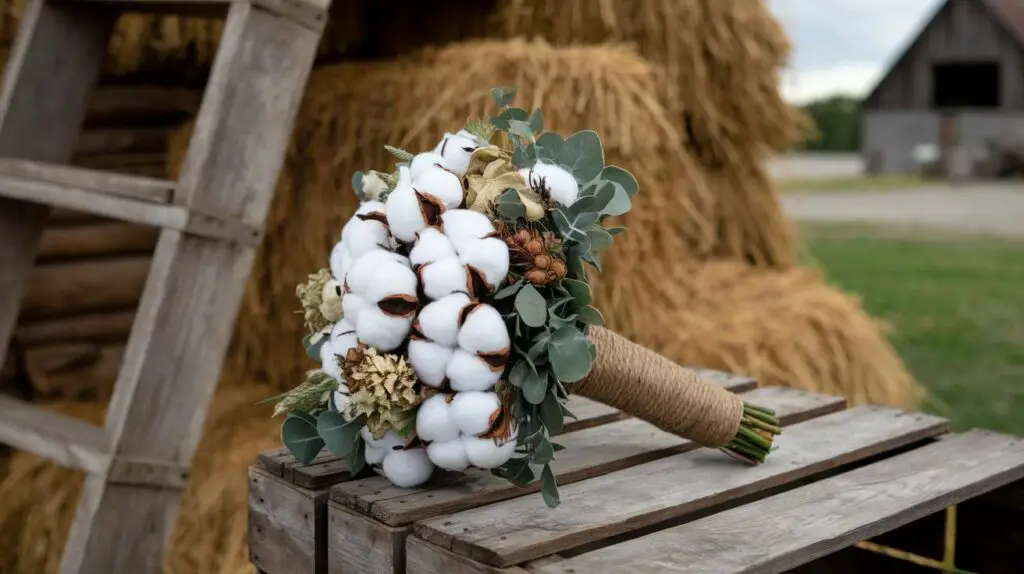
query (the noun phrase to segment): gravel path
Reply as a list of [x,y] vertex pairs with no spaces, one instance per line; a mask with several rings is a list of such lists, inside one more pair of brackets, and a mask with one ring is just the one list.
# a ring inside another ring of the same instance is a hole
[[1024,186],[1009,184],[967,184],[958,186],[947,186],[901,191],[888,191],[853,193],[809,193],[784,196],[782,205],[789,216],[797,221],[839,221],[932,226],[960,231],[977,232],[1019,237],[1024,237]]

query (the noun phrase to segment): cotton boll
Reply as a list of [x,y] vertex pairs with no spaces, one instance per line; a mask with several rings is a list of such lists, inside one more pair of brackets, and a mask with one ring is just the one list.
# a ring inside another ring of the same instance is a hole
[[411,265],[421,265],[444,259],[453,258],[457,256],[454,246],[448,238],[436,227],[427,227],[419,232],[414,246],[409,255]]
[[408,360],[414,370],[419,381],[433,388],[439,388],[445,379],[447,364],[454,350],[453,348],[444,346],[430,340],[412,339],[408,347]]
[[375,347],[381,351],[391,351],[400,346],[408,335],[412,322],[412,318],[391,316],[385,313],[375,306],[371,306],[361,311],[356,324],[356,332],[359,342]]
[[377,448],[381,448],[389,451],[396,447],[404,447],[406,441],[394,431],[388,431],[379,439],[374,439],[368,428],[364,426],[360,431],[360,433],[366,444]]
[[410,488],[418,486],[426,482],[433,472],[434,466],[428,457],[425,449],[420,448],[415,449],[391,451],[384,457],[383,466],[383,475],[395,485],[404,488]]
[[369,252],[378,249],[389,249],[392,243],[389,231],[382,222],[374,220],[357,221],[350,229],[344,240],[352,257],[356,259]]
[[[377,249],[369,252],[354,260],[353,264],[349,267],[346,277],[346,282],[350,291],[356,293],[364,295],[370,290],[370,286],[380,281],[378,274],[381,269],[396,265],[403,267],[408,266],[408,259],[398,254],[381,249]],[[391,273],[402,273],[392,269]]]
[[416,413],[416,431],[419,438],[427,442],[438,441],[442,442],[456,440],[459,435],[459,429],[452,417],[452,413],[448,401],[448,397],[442,394],[437,394],[423,402]]
[[466,435],[477,436],[490,430],[492,419],[500,409],[500,403],[497,394],[493,392],[468,391],[456,393],[450,407],[450,415],[459,431]]
[[465,293],[453,293],[423,307],[417,318],[419,330],[425,337],[441,345],[454,348],[457,344],[459,327],[458,323],[460,311],[471,302],[469,298]]
[[375,306],[363,297],[355,293],[350,292],[344,294],[342,300],[342,305],[344,317],[350,324],[354,326],[358,325],[360,317],[364,310],[376,308]]
[[430,299],[435,301],[450,294],[468,289],[468,277],[467,270],[457,258],[449,258],[433,262],[420,267],[418,271],[424,294]]
[[520,172],[531,187],[539,187],[542,181],[555,201],[566,206],[572,205],[577,199],[579,195],[579,186],[574,176],[562,167],[544,162],[537,162],[532,168],[520,170]]
[[373,466],[382,464],[384,458],[390,451],[387,449],[371,446],[368,442],[365,446],[364,453],[365,460],[367,464]]
[[464,445],[461,439],[457,439],[445,442],[434,442],[428,445],[426,450],[429,458],[436,466],[446,470],[460,472],[466,470],[469,466],[469,462]]
[[504,281],[507,275],[509,267],[509,250],[507,244],[501,239],[493,237],[481,239],[471,239],[458,245],[459,256],[462,263],[473,268],[483,275],[484,280],[492,287],[496,287]]
[[424,172],[429,169],[443,164],[444,159],[439,153],[431,152],[427,152],[415,155],[409,165],[409,176],[413,182]]
[[332,249],[329,258],[329,266],[332,277],[341,284],[345,283],[346,274],[348,269],[351,264],[351,257],[344,242],[339,240]]
[[482,213],[466,209],[457,209],[444,212],[441,216],[444,232],[457,248],[474,238],[479,239],[493,233],[495,229],[487,216]]
[[407,165],[402,165],[398,167],[398,178],[396,187],[411,186],[412,182],[410,167]]
[[452,389],[458,392],[490,390],[498,381],[502,373],[501,370],[494,372],[484,360],[462,349],[457,349],[448,364],[446,372]]
[[442,167],[433,166],[426,169],[413,180],[413,187],[419,191],[428,193],[442,200],[447,208],[455,209],[461,205],[464,195],[464,189],[460,176]]
[[456,134],[446,134],[444,138],[434,151],[440,154],[443,159],[442,165],[460,177],[464,176],[469,166],[472,153],[479,147],[475,138],[463,131]]
[[334,325],[331,331],[330,338],[330,344],[335,354],[343,357],[347,356],[349,350],[356,347],[358,343],[357,337],[355,329],[349,321],[343,318]]
[[509,350],[510,340],[506,324],[498,311],[490,305],[482,304],[472,309],[466,317],[459,331],[458,340],[459,347],[473,354],[489,354],[505,352]]
[[469,462],[475,467],[483,469],[491,469],[502,465],[510,459],[515,454],[516,440],[509,440],[501,444],[496,444],[493,439],[469,437],[463,437],[462,440]]
[[406,243],[412,243],[415,239],[415,234],[430,224],[426,219],[415,189],[410,186],[398,187],[388,195],[386,207],[386,217],[391,233],[399,240]]
[[389,261],[380,265],[373,274],[372,281],[363,292],[370,301],[379,301],[390,296],[416,296],[417,280],[416,276],[411,269],[393,261]]
[[329,340],[324,342],[320,349],[321,369],[327,374],[337,381],[341,381],[343,377],[339,359],[332,346]]
[[331,411],[340,413],[344,413],[348,406],[350,399],[348,389],[348,387],[341,383],[339,390],[333,391],[331,395],[329,406]]

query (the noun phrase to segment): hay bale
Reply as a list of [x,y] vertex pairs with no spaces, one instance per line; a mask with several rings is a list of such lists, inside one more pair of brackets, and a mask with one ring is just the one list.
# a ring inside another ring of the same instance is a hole
[[[291,388],[301,367],[311,364],[298,343],[303,332],[293,289],[311,272],[323,266],[342,225],[357,205],[350,183],[351,174],[358,169],[387,169],[392,163],[383,147],[386,142],[413,150],[430,149],[442,133],[458,129],[469,118],[493,111],[489,89],[496,85],[520,85],[522,106],[543,106],[547,128],[565,133],[592,127],[601,133],[609,161],[629,168],[637,175],[644,195],[630,215],[629,223],[645,232],[633,234],[608,257],[608,264],[663,253],[673,254],[666,261],[695,258],[709,254],[715,244],[714,199],[704,185],[701,171],[680,143],[679,134],[654,96],[658,73],[645,61],[625,46],[553,47],[545,43],[518,41],[464,43],[385,63],[351,63],[315,69],[298,117],[291,148],[267,220],[266,234],[248,285],[224,375],[228,380],[268,382],[276,388]],[[188,136],[188,127],[172,143],[174,166],[179,164]],[[645,246],[642,254],[631,248],[632,235],[644,237]],[[644,281],[644,275],[624,276],[623,281]],[[646,275],[653,277],[658,273],[651,267]]]
[[[192,478],[182,500],[181,510],[164,557],[164,572],[171,574],[217,574],[252,573],[246,545],[246,470],[259,451],[279,446],[279,421],[270,420],[268,409],[253,407],[253,402],[266,397],[261,391],[239,387],[218,391],[193,466]],[[9,472],[0,483],[0,563],[5,574],[40,574],[56,572],[81,491],[82,474],[76,471],[60,467],[27,453],[15,453],[11,458]],[[55,410],[101,423],[103,405],[90,403],[63,403],[50,406]]]
[[914,407],[922,393],[885,336],[887,325],[869,316],[860,306],[856,298],[829,286],[815,269],[774,270],[753,268],[737,261],[716,261],[666,270],[676,274],[663,277],[642,305],[603,306],[614,329],[682,364],[697,365],[755,376],[761,384],[792,387],[847,397],[851,404],[879,404],[905,408]]

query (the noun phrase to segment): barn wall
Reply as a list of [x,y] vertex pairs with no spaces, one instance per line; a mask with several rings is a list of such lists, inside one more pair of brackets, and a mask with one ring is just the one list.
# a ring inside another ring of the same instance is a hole
[[[864,163],[874,173],[913,173],[916,168],[912,155],[914,147],[921,144],[940,144],[940,113],[928,110],[895,110],[891,111],[871,110],[864,113],[862,126]],[[958,146],[966,147],[976,154],[983,154],[990,143],[1024,143],[1024,112],[977,111],[961,113],[957,119]]]
[[1005,108],[1024,111],[1024,55],[1019,45],[979,0],[950,0],[883,81],[868,103],[868,107],[875,109],[926,109],[930,107],[932,86],[932,65],[941,62],[996,60],[1001,62],[1001,98]]

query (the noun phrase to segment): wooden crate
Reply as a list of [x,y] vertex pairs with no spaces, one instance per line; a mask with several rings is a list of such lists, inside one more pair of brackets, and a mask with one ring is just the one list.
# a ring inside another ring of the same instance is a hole
[[250,501],[250,543],[254,563],[261,572],[398,573],[452,573],[565,574],[695,572],[863,572],[868,566],[885,571],[929,571],[905,569],[908,563],[850,546],[863,540],[896,545],[934,560],[943,560],[943,547],[927,537],[943,535],[942,511],[960,504],[960,555],[965,561],[986,566],[973,572],[1018,572],[1024,552],[1008,541],[1023,534],[1024,440],[983,431],[947,435],[947,422],[939,417],[875,407],[845,408],[844,400],[779,387],[748,390],[752,381],[721,376],[722,384],[778,411],[787,428],[768,464],[744,468],[731,459],[590,402],[601,415],[568,430],[558,441],[566,446],[553,465],[560,487],[562,504],[549,511],[534,489],[519,489],[485,472],[440,477],[421,489],[398,489],[379,476],[354,480],[336,473],[334,486],[309,482],[330,459],[302,468],[286,462],[275,474],[266,455],[250,476],[263,486],[252,491],[261,498]]

